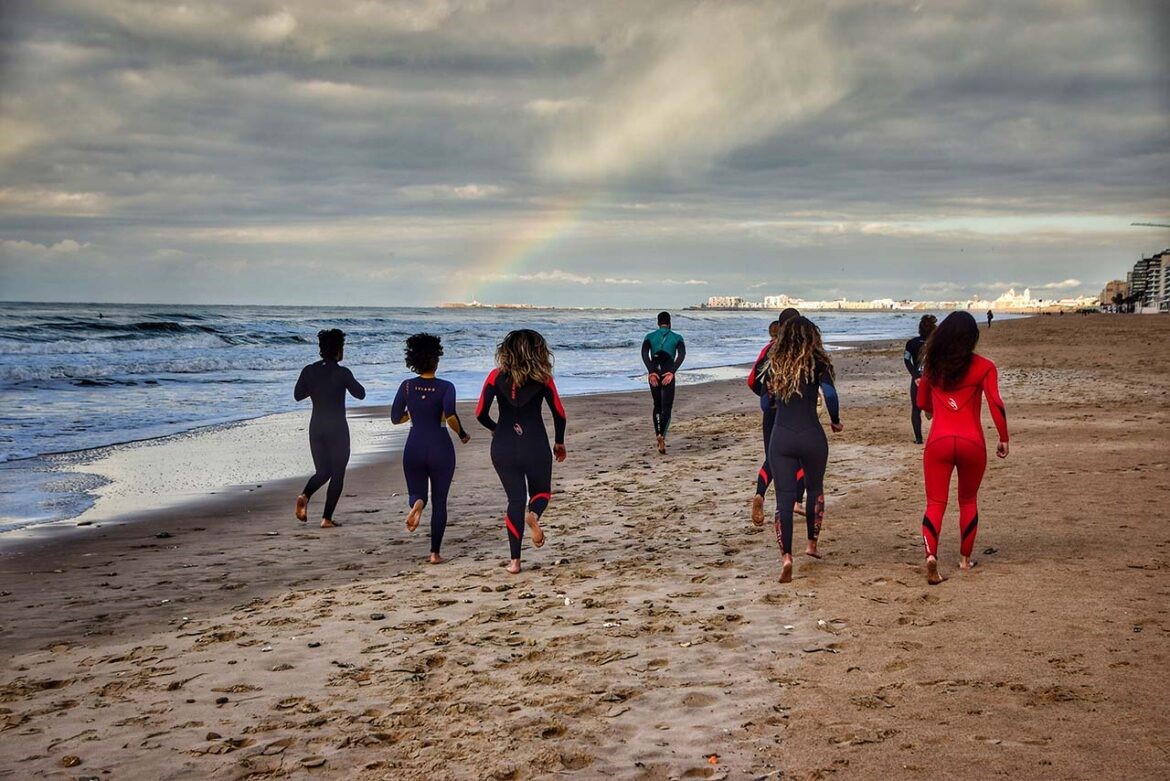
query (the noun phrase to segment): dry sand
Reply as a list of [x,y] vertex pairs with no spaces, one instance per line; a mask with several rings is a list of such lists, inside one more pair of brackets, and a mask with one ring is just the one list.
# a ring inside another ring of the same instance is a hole
[[427,566],[426,522],[407,535],[401,471],[393,457],[351,470],[335,531],[300,525],[291,518],[300,479],[65,537],[8,542],[0,566],[0,778],[630,778],[1163,778],[1170,764],[1168,685],[1170,317],[1053,316],[999,324],[985,334],[980,351],[998,363],[1013,437],[1011,458],[991,462],[981,495],[977,571],[956,572],[958,534],[954,503],[947,513],[941,552],[947,583],[929,588],[923,580],[919,526],[923,505],[919,448],[911,443],[900,347],[879,346],[838,356],[845,433],[831,436],[823,561],[798,556],[794,583],[778,585],[778,552],[771,529],[752,527],[747,509],[761,452],[757,400],[738,382],[681,388],[667,458],[654,453],[648,393],[569,399],[569,461],[556,467],[544,549],[525,548],[525,573],[507,575],[502,491],[488,461],[486,431],[462,448],[442,566]]

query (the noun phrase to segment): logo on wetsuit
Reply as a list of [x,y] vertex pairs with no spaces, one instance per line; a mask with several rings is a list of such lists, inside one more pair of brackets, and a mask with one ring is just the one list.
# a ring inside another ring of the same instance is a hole
[[513,428],[514,432],[519,436],[523,436],[523,429],[521,425],[517,422],[518,423],[514,423]]
[[953,397],[948,397],[947,402],[948,406],[950,407],[952,411],[959,411],[959,405]]

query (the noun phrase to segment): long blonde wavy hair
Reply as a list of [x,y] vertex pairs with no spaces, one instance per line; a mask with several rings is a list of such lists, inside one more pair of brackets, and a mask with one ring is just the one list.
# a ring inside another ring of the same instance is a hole
[[501,371],[508,373],[517,388],[531,381],[544,384],[550,381],[553,375],[553,355],[545,339],[539,332],[529,329],[518,329],[508,333],[497,347],[495,356],[497,365]]
[[830,379],[834,379],[834,370],[828,354],[823,345],[820,330],[814,323],[800,315],[782,324],[777,338],[769,352],[770,389],[781,402],[787,403],[794,395],[801,396],[804,384],[815,381],[816,368],[818,364],[823,366]]

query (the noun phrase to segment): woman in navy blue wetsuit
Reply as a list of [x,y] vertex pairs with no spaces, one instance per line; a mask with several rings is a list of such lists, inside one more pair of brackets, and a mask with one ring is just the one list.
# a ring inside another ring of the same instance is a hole
[[406,339],[405,364],[419,376],[401,383],[392,405],[391,418],[394,424],[412,423],[403,454],[403,466],[411,508],[406,518],[406,529],[412,532],[417,528],[429,494],[431,499],[430,543],[430,564],[442,563],[440,549],[447,521],[447,500],[456,465],[454,448],[443,425],[448,425],[465,444],[470,440],[456,412],[456,392],[453,384],[434,376],[443,350],[440,338],[426,333],[418,333]]
[[827,463],[828,443],[824,430],[817,416],[818,393],[823,393],[833,432],[842,431],[832,363],[823,347],[819,328],[803,316],[790,320],[782,326],[775,346],[770,354],[769,390],[775,402],[776,414],[767,458],[775,479],[777,508],[775,526],[782,553],[782,570],[780,582],[790,582],[792,577],[792,542],[795,500],[797,496],[797,469],[803,467],[806,490],[807,555],[820,558],[817,547],[824,511],[823,482]]
[[302,522],[307,521],[307,509],[311,495],[328,481],[328,486],[321,524],[322,529],[340,526],[331,518],[342,492],[346,469],[350,455],[350,435],[346,417],[345,398],[347,392],[359,401],[365,398],[365,389],[354,377],[351,371],[339,363],[344,357],[344,332],[337,328],[318,332],[320,354],[322,360],[304,367],[294,388],[294,397],[297,402],[311,396],[312,412],[309,428],[310,447],[315,471],[296,500],[295,515]]
[[[562,462],[566,459],[565,439],[566,415],[552,376],[552,355],[543,336],[534,330],[520,329],[508,333],[497,348],[496,357],[497,366],[485,381],[476,411],[477,420],[492,432],[491,457],[507,496],[505,520],[510,549],[509,573],[520,573],[521,542],[525,524],[531,531],[534,546],[542,547],[545,536],[538,523],[551,498],[552,459]],[[548,405],[554,420],[554,446],[550,448],[542,413],[542,404]],[[499,419],[494,421],[489,415],[493,401],[499,401]]]

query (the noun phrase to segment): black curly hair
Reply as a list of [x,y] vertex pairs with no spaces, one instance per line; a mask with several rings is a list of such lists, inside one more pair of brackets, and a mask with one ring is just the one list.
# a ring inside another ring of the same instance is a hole
[[335,360],[343,350],[344,346],[345,334],[342,330],[334,328],[335,329],[323,329],[318,332],[319,348],[319,353],[322,358],[328,360]]
[[435,372],[440,358],[444,353],[440,337],[423,332],[412,335],[406,340],[404,353],[406,366],[418,374]]

